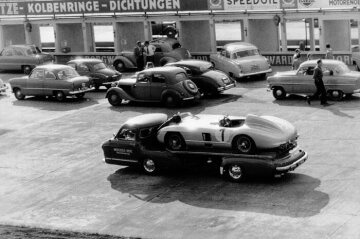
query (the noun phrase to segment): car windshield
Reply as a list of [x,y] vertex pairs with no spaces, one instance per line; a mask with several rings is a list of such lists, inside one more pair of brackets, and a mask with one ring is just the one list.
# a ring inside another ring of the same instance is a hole
[[93,66],[94,70],[95,71],[103,69],[106,69],[107,68],[105,64],[101,62],[101,63],[96,64]]
[[73,78],[79,76],[79,75],[76,71],[75,69],[69,67],[69,68],[64,69],[59,71],[57,74],[59,79],[64,80]]
[[37,54],[41,53],[41,52],[38,47],[33,46],[29,46],[29,47],[26,51],[27,55]]
[[240,58],[252,56],[259,55],[259,53],[257,49],[252,49],[248,50],[245,50],[232,53],[232,59],[238,59]]

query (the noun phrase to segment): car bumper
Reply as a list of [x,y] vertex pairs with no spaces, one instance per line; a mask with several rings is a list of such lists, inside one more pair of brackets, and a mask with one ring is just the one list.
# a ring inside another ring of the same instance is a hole
[[257,75],[269,73],[273,72],[272,71],[272,70],[270,67],[268,70],[256,72],[248,73],[242,74],[244,73],[239,73],[239,74],[240,79],[241,77],[245,77]]
[[231,83],[233,84],[224,85],[226,86],[218,87],[217,89],[219,92],[232,88],[236,87],[236,83]]
[[70,90],[69,95],[74,95],[83,93],[91,91],[95,90],[94,89],[94,87],[90,87],[92,88],[78,89],[80,90],[71,91]]
[[291,150],[292,154],[291,152],[287,157],[289,157],[285,160],[290,163],[278,163],[280,164],[275,163],[275,172],[278,174],[280,174],[295,170],[298,167],[305,162],[308,158],[308,154],[304,151],[298,148],[293,149],[295,150]]
[[199,100],[201,96],[200,92],[199,94],[198,92],[195,96],[185,97],[187,98],[182,98],[182,101],[186,101]]
[[354,90],[353,93],[360,93],[360,89],[356,89],[358,90]]

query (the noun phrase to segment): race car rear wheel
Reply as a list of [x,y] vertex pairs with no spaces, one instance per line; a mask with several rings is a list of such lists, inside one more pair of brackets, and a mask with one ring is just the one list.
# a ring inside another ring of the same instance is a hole
[[233,144],[234,149],[237,153],[246,154],[251,154],[255,152],[256,148],[254,141],[248,136],[246,135],[239,135],[234,139]]
[[150,158],[145,158],[142,162],[142,168],[145,173],[149,175],[154,175],[158,173],[159,169],[158,165],[157,165],[156,161]]
[[274,87],[272,91],[273,93],[274,98],[280,100],[285,99],[286,95],[286,94],[285,90],[281,87]]
[[186,146],[185,142],[183,138],[180,133],[167,133],[165,137],[165,145],[168,150],[175,151],[184,150]]
[[118,93],[114,92],[109,92],[108,96],[107,99],[108,97],[108,102],[113,106],[117,106],[121,104],[122,100]]
[[242,166],[238,164],[234,163],[235,164],[230,164],[230,165],[226,167],[226,174],[225,174],[227,178],[231,181],[236,182],[241,182],[244,178],[244,170]]

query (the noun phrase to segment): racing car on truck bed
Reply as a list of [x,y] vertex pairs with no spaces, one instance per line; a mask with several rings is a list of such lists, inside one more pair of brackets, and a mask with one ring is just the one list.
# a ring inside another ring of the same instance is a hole
[[[220,139],[213,138],[213,141],[209,140],[211,135],[209,129],[205,133],[198,129],[194,123],[194,134],[198,133],[203,139],[202,147],[194,148],[187,147],[179,148],[167,149],[168,146],[161,142],[166,136],[167,132],[175,133],[178,137],[183,137],[179,132],[169,131],[169,129],[174,129],[174,126],[195,120],[200,120],[202,116],[195,116],[189,113],[177,114],[169,118],[165,114],[157,113],[140,115],[127,120],[120,128],[114,137],[105,142],[102,146],[104,154],[104,161],[109,164],[113,164],[131,166],[140,166],[144,172],[151,175],[158,173],[160,169],[187,164],[188,163],[197,164],[211,163],[220,168],[220,173],[226,176],[233,181],[241,181],[245,175],[256,174],[268,175],[283,174],[293,170],[307,160],[307,154],[296,145],[297,133],[293,126],[287,122],[274,117],[268,118],[253,116],[242,118],[229,117],[234,128],[241,127],[240,124],[247,125],[249,135],[250,127],[255,133],[247,137],[257,144],[257,150],[256,154],[243,154],[235,153],[231,150],[222,150],[218,148],[211,150],[209,144],[228,139],[224,131],[219,131]],[[212,126],[230,129],[225,119],[220,119],[221,122],[217,122]],[[261,142],[255,135],[264,135],[264,141],[270,141],[267,143]],[[169,142],[172,146],[177,145],[177,138],[169,138],[174,142]],[[215,122],[214,119],[218,119],[218,116],[209,117],[208,122]],[[271,150],[259,150],[265,147],[274,148]],[[189,144],[189,140],[181,139]],[[239,147],[249,147],[245,144]],[[288,142],[295,139],[295,142]],[[283,131],[289,131],[285,134]],[[186,137],[188,134],[182,134]]]

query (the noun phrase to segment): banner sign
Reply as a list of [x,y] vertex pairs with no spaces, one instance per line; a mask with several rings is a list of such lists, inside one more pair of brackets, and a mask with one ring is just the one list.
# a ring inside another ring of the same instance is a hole
[[189,0],[67,0],[63,1],[37,1],[15,2],[0,2],[0,15],[41,15],[74,14],[112,13],[135,12],[148,12],[171,11],[191,11],[208,10],[208,0],[195,0],[197,1]]

